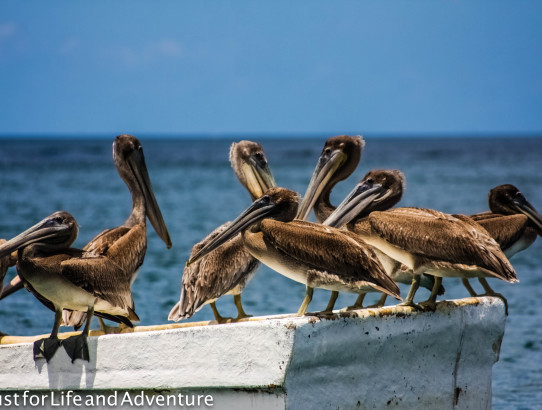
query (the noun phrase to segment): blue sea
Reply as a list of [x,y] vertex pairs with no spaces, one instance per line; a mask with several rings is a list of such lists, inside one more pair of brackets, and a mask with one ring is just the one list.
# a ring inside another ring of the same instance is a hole
[[[133,286],[136,309],[144,325],[166,323],[169,311],[179,298],[182,271],[193,244],[219,225],[234,218],[250,204],[250,197],[236,179],[228,161],[229,148],[234,139],[164,139],[140,138],[143,144],[149,174],[174,246],[169,251],[150,226],[146,259]],[[350,178],[338,184],[332,194],[332,202],[338,204],[364,174],[372,168],[393,168],[402,170],[407,177],[407,187],[401,205],[432,208],[451,213],[476,213],[487,209],[487,196],[490,188],[505,183],[516,184],[533,205],[542,211],[542,138],[367,138],[360,166]],[[132,197],[116,171],[112,159],[112,139],[63,139],[0,139],[0,175],[3,202],[0,211],[0,237],[9,239],[58,209],[68,211],[77,219],[81,230],[74,247],[82,247],[102,230],[122,224],[130,213]],[[535,245],[511,259],[521,283],[514,285],[499,281],[490,281],[495,290],[507,296],[510,309],[499,362],[494,367],[493,408],[540,408],[542,401],[542,242],[538,240]],[[304,193],[326,138],[284,139],[254,139],[263,145],[278,185]],[[245,310],[252,315],[280,314],[296,311],[303,297],[304,287],[262,266],[243,294]],[[0,302],[0,332],[17,335],[30,335],[50,332],[54,315],[25,290]],[[446,299],[466,297],[467,292],[457,279],[445,279]],[[227,296],[217,302],[222,315],[236,315],[232,297]],[[329,292],[316,290],[311,310],[319,310],[325,307]],[[207,305],[189,320],[196,321],[213,319],[211,309]],[[356,295],[340,295],[337,308],[353,303]],[[417,295],[420,300],[428,295],[423,288]],[[379,295],[367,296],[366,301],[372,303]],[[15,273],[12,269],[5,280],[11,279]],[[401,285],[402,293],[408,288]]]

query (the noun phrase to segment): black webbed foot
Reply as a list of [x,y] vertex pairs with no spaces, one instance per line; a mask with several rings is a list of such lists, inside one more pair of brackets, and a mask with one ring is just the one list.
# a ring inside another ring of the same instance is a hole
[[411,302],[406,301],[401,303],[400,303],[396,306],[401,306],[410,307],[414,309],[416,311],[423,311],[424,309],[423,307],[411,301]]
[[83,334],[75,336],[72,336],[64,340],[62,344],[68,355],[71,359],[73,364],[77,358],[78,359],[89,361],[89,351],[87,341],[87,336]]
[[33,350],[34,360],[43,359],[44,357],[48,363],[54,355],[58,349],[63,343],[60,339],[56,338],[44,338],[34,342]]
[[305,316],[311,316],[321,318],[331,318],[335,316],[334,312],[331,310],[323,310],[325,311],[313,312],[307,312],[306,311]]
[[423,308],[423,310],[431,312],[435,312],[437,306],[436,301],[430,300],[429,300],[419,303],[419,306]]

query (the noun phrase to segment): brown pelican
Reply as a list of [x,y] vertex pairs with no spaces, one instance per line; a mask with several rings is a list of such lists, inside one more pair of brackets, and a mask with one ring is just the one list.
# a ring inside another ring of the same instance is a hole
[[[354,235],[329,227],[307,222],[293,220],[297,213],[298,197],[296,193],[284,188],[271,188],[248,208],[223,231],[192,256],[187,264],[192,264],[241,231],[244,246],[253,256],[272,269],[291,279],[304,284],[311,290],[316,287],[334,291],[343,291],[356,293],[377,292],[384,292],[400,299],[398,287],[385,273],[376,256],[370,248],[363,246],[361,241]],[[304,315],[313,293],[309,290],[297,314]]]
[[[313,209],[318,222],[321,223],[333,212],[335,208],[330,201],[330,195],[333,188],[337,183],[345,179],[351,175],[359,163],[365,142],[361,136],[352,136],[342,135],[329,138],[326,142],[318,160],[305,194],[298,210],[297,219],[304,220],[308,219],[311,208]],[[330,301],[325,310],[319,313],[331,313],[336,300],[338,296],[338,292],[332,291]],[[306,294],[313,292],[313,289],[306,289]]]
[[298,210],[297,219],[306,220],[312,207],[313,208],[318,222],[321,223],[333,212],[335,208],[330,202],[330,194],[334,186],[339,182],[351,175],[359,163],[365,143],[361,136],[353,136],[342,135],[329,138],[326,142],[321,153],[305,194]]
[[[361,180],[345,200],[349,202],[354,195],[358,200],[350,202],[351,206],[355,204],[348,212],[344,212],[342,218],[329,217],[322,224],[339,228],[345,225],[351,232],[356,233],[356,223],[367,217],[372,211],[385,211],[396,205],[402,197],[405,184],[405,178],[403,172],[396,170],[371,170]],[[412,283],[413,273],[408,267],[402,264],[375,248],[376,253],[389,276],[396,282],[407,284]],[[422,274],[419,285],[433,291],[435,280],[434,276]],[[351,308],[361,308],[364,295],[361,295]],[[383,306],[387,296],[384,292],[375,306]],[[441,285],[438,291],[439,295],[444,293],[444,289]]]
[[[209,302],[218,323],[223,323],[230,319],[221,316],[218,311],[215,302],[221,295],[232,294],[238,311],[237,320],[250,316],[244,312],[241,302],[241,293],[247,284],[252,278],[259,263],[244,247],[241,235],[238,235],[211,252],[204,257],[184,269],[180,301],[174,306],[167,319],[176,321],[190,317]],[[275,185],[264,151],[260,144],[248,140],[232,144],[230,151],[230,161],[235,174],[241,183],[248,191],[253,201],[263,195],[265,191]],[[192,248],[191,258],[210,241],[225,230],[231,223],[227,222],[216,229]]]
[[[88,347],[86,342],[93,313],[133,327],[129,319],[134,315],[129,276],[122,273],[122,268],[108,257],[89,255],[81,250],[69,248],[77,236],[78,228],[75,220],[68,212],[56,212],[37,224],[0,246],[0,258],[9,255],[13,250],[18,250],[18,258],[17,267],[19,276],[29,291],[56,313],[53,328],[49,338],[36,341],[34,345],[34,359],[44,357],[48,362],[62,343],[73,361],[78,358],[89,361]],[[87,312],[86,324],[82,334],[60,342],[57,337],[63,309]]]
[[[131,192],[132,198],[132,212],[123,225],[102,232],[88,243],[83,249],[88,256],[105,257],[115,263],[122,269],[118,272],[124,277],[128,277],[131,284],[135,279],[139,268],[142,264],[145,256],[147,244],[146,225],[146,219],[148,218],[158,235],[166,244],[167,248],[171,248],[171,240],[152,189],[145,162],[142,145],[138,139],[130,135],[119,135],[113,143],[113,159],[119,174]],[[64,312],[64,325],[78,327],[85,322],[85,313],[79,312]],[[131,316],[131,320],[138,321],[137,316]],[[110,330],[101,322],[105,332]]]
[[[475,221],[485,228],[488,232],[499,244],[505,255],[509,258],[530,246],[536,239],[538,235],[542,235],[542,217],[515,186],[508,184],[504,184],[491,189],[489,193],[489,205],[490,211],[469,216]],[[478,278],[486,292],[485,295],[489,295],[502,297],[506,304],[506,299],[502,295],[495,293],[483,277]],[[468,279],[463,279],[463,283],[473,297],[477,295],[468,282]]]
[[[495,277],[512,283],[517,282],[516,273],[495,241],[480,225],[463,215],[454,216],[429,209],[415,208],[398,208],[386,211],[374,211],[367,217],[355,223],[354,230],[363,240],[384,254],[407,266],[414,274],[411,288],[403,304],[417,308],[420,307],[412,302],[420,283],[421,274],[425,272],[436,277],[432,293],[426,304],[434,309],[437,295],[443,276],[458,276],[463,278],[476,277]],[[356,187],[327,220],[339,225],[350,218],[352,213],[357,215],[365,209],[363,203],[368,201],[366,197],[357,193]]]

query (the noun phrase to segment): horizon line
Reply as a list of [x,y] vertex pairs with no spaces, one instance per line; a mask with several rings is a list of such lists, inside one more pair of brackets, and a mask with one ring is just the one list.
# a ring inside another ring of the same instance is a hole
[[[329,137],[337,135],[361,135],[365,138],[403,138],[407,139],[418,138],[426,139],[437,138],[514,138],[538,138],[542,137],[542,131],[536,132],[466,132],[462,133],[458,132],[433,132],[405,133],[369,132],[365,133],[353,132],[334,132],[296,133],[289,134],[284,132],[278,133],[263,132],[215,133],[205,133],[201,132],[192,134],[186,133],[151,133],[145,132],[133,134],[139,138],[168,139],[228,139],[251,138],[280,139],[292,138],[293,139],[300,139]],[[121,134],[117,133],[108,133],[104,132],[88,133],[81,132],[81,133],[37,133],[30,134],[16,133],[10,133],[0,134],[0,139],[24,139],[28,140],[35,139],[108,139]]]

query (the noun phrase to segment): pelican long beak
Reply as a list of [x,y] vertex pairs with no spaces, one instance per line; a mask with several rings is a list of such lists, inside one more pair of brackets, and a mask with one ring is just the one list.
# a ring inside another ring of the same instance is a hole
[[331,178],[337,170],[347,159],[347,155],[338,148],[330,153],[323,152],[319,158],[317,165],[314,171],[301,204],[300,204],[296,218],[302,220],[306,220],[312,208]]
[[267,216],[272,213],[275,208],[275,204],[269,201],[269,198],[265,196],[257,200],[229,225],[225,230],[210,241],[193,256],[187,263],[187,267],[215,249],[237,234],[251,225],[263,219]]
[[356,186],[328,218],[322,224],[337,228],[340,228],[348,223],[357,217],[375,201],[385,196],[389,192],[379,184],[369,183],[363,180],[359,183]]
[[160,209],[156,200],[152,187],[148,173],[142,149],[134,151],[128,159],[128,163],[133,173],[136,178],[145,198],[147,216],[159,237],[164,241],[168,249],[172,246],[171,240]]
[[54,243],[53,239],[58,238],[58,243],[61,244],[66,241],[66,237],[62,233],[72,230],[70,226],[66,224],[57,222],[51,216],[44,219],[38,223],[0,246],[0,258],[9,255],[14,251],[33,243],[40,242],[47,240],[48,243]]
[[513,206],[520,212],[524,214],[535,224],[537,228],[538,234],[542,236],[542,216],[538,212],[527,200],[523,198],[524,199],[518,199],[513,201]]
[[262,196],[268,189],[276,186],[274,178],[269,168],[267,161],[254,158],[250,158],[250,162],[244,162],[241,167],[245,177],[248,189],[253,200]]

